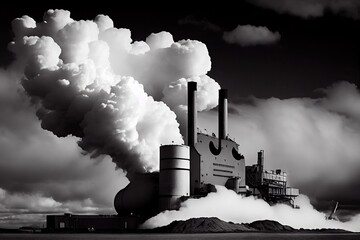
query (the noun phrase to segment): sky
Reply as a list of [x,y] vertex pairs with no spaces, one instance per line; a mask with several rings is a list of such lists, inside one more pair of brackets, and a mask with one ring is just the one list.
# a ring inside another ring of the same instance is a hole
[[[198,102],[199,110],[199,128],[216,132],[217,121],[216,108],[219,87],[229,89],[229,131],[239,144],[249,166],[256,161],[256,152],[265,149],[265,167],[272,169],[281,168],[288,173],[290,183],[308,196],[314,206],[321,211],[329,211],[331,200],[340,201],[338,215],[346,220],[360,211],[359,177],[360,163],[360,96],[358,85],[360,80],[359,17],[360,4],[356,1],[329,1],[325,0],[305,1],[287,0],[277,1],[250,0],[219,7],[210,3],[207,9],[187,6],[169,7],[162,11],[156,6],[93,7],[79,8],[60,6],[22,7],[9,6],[0,9],[0,217],[0,227],[10,227],[43,224],[45,214],[66,212],[87,213],[114,213],[113,200],[115,194],[127,184],[126,172],[157,170],[157,148],[160,144],[183,141],[181,135],[184,131],[184,87],[189,80],[196,80],[200,86]],[[49,12],[44,15],[50,9],[64,9],[70,12]],[[28,14],[33,20],[26,18],[11,22]],[[112,27],[130,30],[108,31]],[[92,20],[70,24],[74,20]]]

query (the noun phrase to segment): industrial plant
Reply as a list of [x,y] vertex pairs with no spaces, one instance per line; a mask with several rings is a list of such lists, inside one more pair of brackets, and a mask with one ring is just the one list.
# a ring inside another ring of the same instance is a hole
[[101,215],[97,218],[93,215],[85,217],[70,214],[47,216],[47,228],[56,231],[62,230],[77,231],[103,231],[107,230],[128,231],[134,230],[143,222],[149,218],[165,210],[178,210],[182,202],[190,198],[201,198],[212,192],[216,192],[216,185],[224,186],[238,194],[246,196],[252,195],[265,200],[270,204],[285,203],[295,208],[294,198],[299,195],[299,190],[288,186],[286,173],[280,169],[268,171],[264,169],[264,150],[259,150],[257,164],[250,166],[245,166],[245,158],[239,151],[239,144],[229,137],[228,130],[228,101],[227,90],[219,89],[218,120],[218,136],[199,131],[197,127],[197,109],[196,104],[197,82],[188,82],[188,120],[186,145],[160,145],[160,168],[159,172],[137,174],[132,176],[128,185],[117,193],[114,200],[114,205],[118,215],[105,216]]

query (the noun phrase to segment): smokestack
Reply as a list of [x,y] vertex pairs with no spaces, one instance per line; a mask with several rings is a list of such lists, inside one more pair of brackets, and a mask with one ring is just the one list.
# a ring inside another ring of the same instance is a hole
[[257,175],[258,179],[257,181],[261,186],[263,183],[263,175],[264,159],[264,150],[260,150],[258,153],[258,161],[257,163],[258,167],[257,165],[258,170]]
[[219,119],[218,124],[219,124],[218,128],[219,134],[219,139],[226,139],[228,134],[228,101],[227,103],[228,94],[227,89],[220,89],[219,92],[219,110],[218,115],[219,113]]
[[196,103],[196,99],[197,83],[195,82],[188,82],[188,133],[187,140],[188,146],[194,146],[194,145],[197,141],[196,123],[197,117]]
[[264,150],[260,150],[258,153],[258,160],[257,165],[263,167],[264,165]]

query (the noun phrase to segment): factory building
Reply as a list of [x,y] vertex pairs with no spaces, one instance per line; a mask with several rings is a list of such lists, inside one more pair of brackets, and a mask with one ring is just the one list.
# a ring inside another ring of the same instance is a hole
[[[114,206],[119,218],[114,218],[109,226],[118,225],[120,230],[126,230],[125,226],[136,225],[164,210],[177,210],[182,202],[189,198],[198,198],[206,196],[208,193],[216,191],[215,185],[224,186],[242,195],[253,195],[263,199],[271,204],[282,202],[294,206],[293,201],[295,197],[299,195],[298,189],[290,188],[287,184],[286,174],[280,170],[272,171],[264,171],[264,151],[258,152],[258,163],[252,166],[245,166],[245,158],[239,151],[239,144],[229,138],[228,129],[227,91],[223,89],[219,90],[218,137],[214,134],[208,135],[197,130],[197,115],[196,102],[197,82],[188,82],[188,120],[186,145],[160,145],[160,172],[137,174],[132,176],[128,185],[117,193],[114,200]],[[66,218],[57,216],[48,219],[50,226],[59,226],[59,221],[63,221],[65,225],[72,229],[80,228],[79,222],[84,221],[84,226],[90,227],[90,219],[84,220],[79,217],[74,222],[75,217]],[[105,218],[100,217],[105,222]],[[131,220],[136,217],[136,221]]]

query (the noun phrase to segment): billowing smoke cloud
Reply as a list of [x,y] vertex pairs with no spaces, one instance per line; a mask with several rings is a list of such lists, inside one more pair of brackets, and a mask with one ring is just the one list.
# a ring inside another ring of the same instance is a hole
[[[0,151],[2,155],[0,162],[0,223],[2,227],[19,227],[23,225],[44,223],[45,214],[62,212],[105,214],[114,212],[113,199],[117,191],[125,186],[128,182],[123,171],[114,171],[114,165],[106,155],[111,155],[118,166],[128,171],[156,170],[158,163],[157,151],[160,143],[182,142],[175,114],[162,102],[155,101],[168,97],[162,93],[181,78],[196,81],[210,81],[206,74],[212,67],[206,46],[200,42],[188,40],[174,42],[171,34],[166,32],[151,34],[145,41],[132,41],[130,31],[126,29],[117,29],[109,17],[99,14],[94,21],[75,21],[70,16],[70,12],[61,10],[50,10],[44,14],[43,22],[37,23],[29,16],[24,16],[11,22],[15,37],[9,47],[16,55],[17,59],[8,70],[0,70],[0,132]],[[77,146],[77,142],[84,151],[91,154],[82,156]],[[211,95],[213,99],[206,104],[212,105],[218,97]],[[206,90],[213,91],[205,87],[198,94],[206,94]],[[34,114],[37,107],[37,115],[41,120],[41,126]],[[25,94],[31,95],[31,106]],[[180,94],[172,91],[171,94],[180,98]],[[40,128],[48,129],[53,133],[45,131]],[[217,90],[219,85],[212,84]],[[94,161],[88,161],[90,155]]]
[[[179,79],[197,80],[204,84],[199,93],[213,97],[204,104],[204,110],[215,106],[216,96],[211,94],[219,88],[214,81],[205,75],[211,68],[210,58],[206,46],[201,42],[189,40],[174,42],[170,33],[162,32],[148,36],[145,42],[132,42],[130,29],[114,28],[112,20],[108,16],[98,15],[94,21],[75,21],[70,16],[70,12],[62,10],[49,10],[44,16],[43,22],[37,23],[27,15],[12,22],[15,38],[9,46],[10,50],[14,52],[19,62],[25,66],[22,84],[24,88],[38,106],[37,116],[40,118],[42,127],[61,137],[72,135],[80,138],[79,146],[94,157],[101,155],[110,155],[118,167],[130,172],[152,171],[158,169],[158,148],[160,144],[179,143],[183,142],[176,116],[164,103],[156,100],[169,99],[168,93],[186,99],[185,92],[178,93],[165,90],[170,86],[178,84]],[[178,105],[169,105],[177,111]],[[204,87],[207,82],[211,83],[210,87]],[[175,111],[180,115],[186,112]],[[178,115],[179,120],[185,117]],[[200,102],[204,98],[198,98]]]
[[305,18],[314,17],[320,17],[324,15],[327,10],[335,14],[340,14],[349,17],[357,19],[359,16],[360,2],[356,0],[340,0],[342,1],[334,0],[279,0],[275,1],[259,0],[248,0],[248,2],[262,7],[271,9],[276,11],[279,13],[286,13]]
[[257,27],[250,25],[238,25],[235,29],[229,32],[224,32],[223,37],[224,41],[228,43],[233,43],[238,44],[241,46],[266,45],[275,43],[279,41],[280,39],[280,33],[278,32],[271,32],[267,27],[263,27],[261,26]]
[[208,194],[205,198],[195,199],[189,199],[183,203],[178,211],[165,211],[146,221],[142,226],[144,228],[153,228],[166,225],[175,220],[185,220],[194,217],[217,217],[225,221],[231,221],[237,223],[248,223],[262,219],[269,219],[274,220],[286,225],[289,225],[295,228],[305,228],[309,229],[322,228],[335,228],[344,229],[352,231],[360,231],[359,223],[360,215],[353,217],[353,219],[345,223],[333,220],[326,220],[326,215],[314,209],[306,196],[301,195],[295,200],[300,209],[293,208],[287,205],[279,204],[271,206],[262,199],[256,199],[252,197],[242,197],[231,190],[227,190],[224,186],[217,186],[217,192]]

